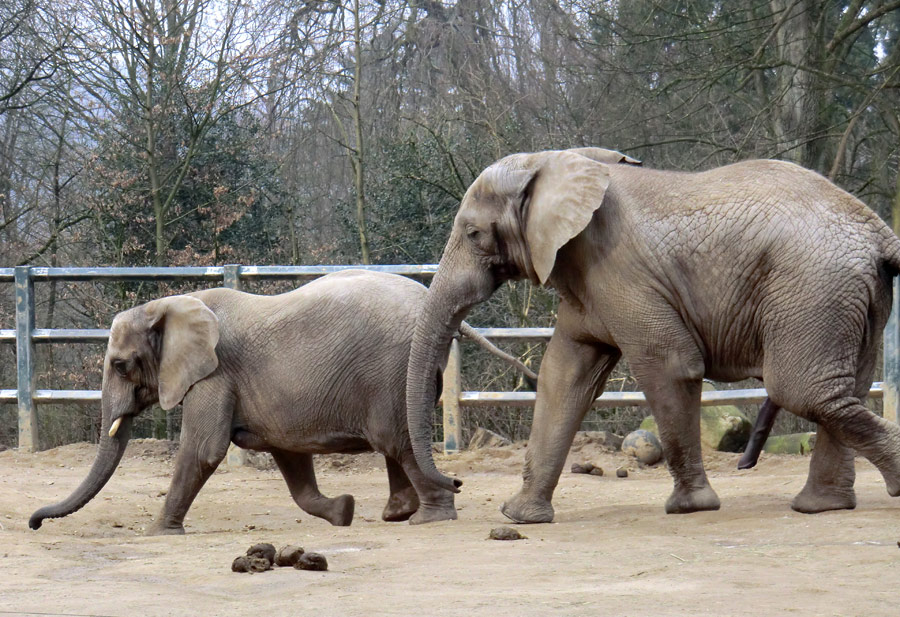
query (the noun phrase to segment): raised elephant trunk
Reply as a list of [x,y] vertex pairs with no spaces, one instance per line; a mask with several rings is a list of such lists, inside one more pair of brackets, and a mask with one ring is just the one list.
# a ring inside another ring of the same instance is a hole
[[432,283],[417,322],[411,345],[407,376],[407,418],[411,441],[416,460],[422,472],[433,482],[441,487],[454,492],[459,492],[462,481],[442,474],[436,468],[431,451],[432,431],[432,410],[437,398],[435,377],[440,366],[445,363],[452,337],[458,330],[462,321],[473,305],[486,299],[493,291],[493,282],[480,275],[458,277],[459,270],[448,264],[444,258]]
[[[118,416],[121,420],[113,437],[108,436],[113,423],[110,414],[104,409],[103,422],[97,455],[87,476],[76,490],[67,498],[57,503],[39,509],[29,518],[29,528],[36,530],[40,528],[44,519],[64,517],[80,509],[99,493],[114,473],[125,451],[131,432],[133,415]],[[102,404],[107,407],[106,401]]]

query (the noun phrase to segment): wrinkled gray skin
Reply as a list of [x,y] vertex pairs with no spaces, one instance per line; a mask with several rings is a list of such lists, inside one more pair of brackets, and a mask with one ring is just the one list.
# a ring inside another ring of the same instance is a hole
[[441,486],[455,491],[460,483],[437,472],[428,447],[433,388],[429,375],[446,355],[450,336],[471,307],[489,298],[501,281],[524,278],[554,287],[561,297],[556,330],[543,358],[522,490],[503,505],[502,512],[516,522],[546,522],[553,519],[552,495],[578,425],[621,356],[627,360],[656,417],[674,487],[664,509],[671,514],[717,509],[721,503],[708,482],[701,459],[699,412],[702,378],[731,382],[751,377],[763,379],[773,404],[820,424],[807,484],[791,503],[795,511],[810,512],[855,507],[853,450],[869,459],[882,473],[890,495],[900,495],[900,427],[873,414],[862,403],[872,382],[878,343],[891,306],[891,281],[900,268],[900,241],[867,206],[813,172],[782,161],[748,161],[700,173],[668,172],[635,167],[599,148],[511,155],[486,168],[466,192],[416,328],[409,360],[407,403],[411,438],[421,470]]
[[[337,525],[350,525],[355,503],[350,494],[328,499],[318,491],[311,455],[336,452],[353,453],[374,450],[385,455],[391,493],[382,516],[389,521],[456,518],[452,493],[435,485],[421,474],[412,452],[406,424],[405,383],[409,346],[418,309],[426,292],[425,287],[403,276],[351,270],[325,276],[287,294],[260,296],[227,289],[214,289],[152,301],[115,316],[104,365],[102,392],[102,430],[98,455],[87,477],[68,499],[35,512],[28,523],[33,530],[41,526],[43,519],[65,516],[83,507],[108,482],[124,452],[134,415],[157,401],[167,410],[184,400],[182,434],[174,472],[163,510],[149,534],[182,534],[186,512],[199,491],[222,460],[231,442],[248,449],[271,452],[286,481],[293,499],[305,511]],[[113,438],[107,433],[116,418],[123,420]],[[429,379],[438,385],[442,366],[436,366]]]

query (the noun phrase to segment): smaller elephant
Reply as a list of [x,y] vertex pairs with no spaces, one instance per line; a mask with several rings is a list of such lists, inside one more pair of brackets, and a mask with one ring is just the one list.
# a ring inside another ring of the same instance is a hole
[[[247,449],[270,452],[285,479],[293,499],[304,511],[338,525],[350,525],[355,503],[351,494],[328,499],[317,490],[312,454],[376,451],[385,455],[390,492],[383,520],[421,522],[457,518],[452,495],[422,475],[412,451],[406,421],[405,381],[410,344],[419,308],[427,288],[405,277],[351,269],[322,277],[289,293],[264,297],[222,288],[157,299],[118,314],[112,323],[102,378],[102,429],[98,454],[87,477],[68,499],[35,511],[28,524],[38,530],[44,519],[66,516],[80,509],[100,491],[114,472],[124,452],[135,415],[157,401],[166,410],[183,401],[182,438],[164,508],[148,534],[184,534],[183,520],[198,492],[223,459],[231,442]],[[536,379],[534,373],[463,324],[460,331]],[[440,369],[432,375],[439,390]]]

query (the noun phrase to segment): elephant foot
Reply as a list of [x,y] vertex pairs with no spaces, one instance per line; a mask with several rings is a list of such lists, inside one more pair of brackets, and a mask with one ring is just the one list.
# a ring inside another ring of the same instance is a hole
[[808,484],[793,500],[791,504],[792,509],[798,512],[809,514],[832,510],[847,509],[854,509],[856,505],[855,491],[851,488],[824,487],[811,488]]
[[888,494],[893,497],[896,497],[900,496],[900,477],[887,476],[883,474],[886,482],[886,486]]
[[681,514],[702,511],[718,510],[720,507],[720,501],[712,486],[707,485],[699,489],[689,490],[677,487],[670,496],[665,505],[665,512],[668,514]]
[[149,536],[176,535],[185,535],[185,530],[182,524],[166,524],[158,521],[146,529],[144,535]]
[[320,512],[315,512],[314,514],[326,520],[335,526],[351,526],[355,506],[355,498],[351,495],[345,494],[328,500],[328,507]]
[[455,508],[452,504],[448,506],[431,506],[421,505],[417,510],[409,519],[409,523],[415,525],[430,523],[447,520],[457,520],[458,516]]
[[414,487],[410,486],[391,495],[382,513],[382,519],[387,522],[396,522],[408,520],[419,508],[419,499]]
[[549,500],[539,499],[526,496],[523,492],[520,492],[502,505],[500,509],[501,513],[514,522],[522,524],[539,523],[547,523],[552,522],[554,515],[554,510]]

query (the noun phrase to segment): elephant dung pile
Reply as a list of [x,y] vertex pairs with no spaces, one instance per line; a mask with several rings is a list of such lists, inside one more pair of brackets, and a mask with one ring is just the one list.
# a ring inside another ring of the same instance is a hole
[[287,545],[276,551],[274,545],[267,543],[259,543],[250,547],[245,555],[238,556],[232,563],[232,572],[247,572],[251,573],[262,572],[273,569],[273,565],[281,567],[292,567],[299,570],[324,571],[328,569],[327,559],[322,555],[312,552],[305,552],[303,548],[292,545]]
[[488,539],[503,541],[511,541],[527,539],[527,536],[525,536],[516,529],[504,526],[495,528],[490,531]]

